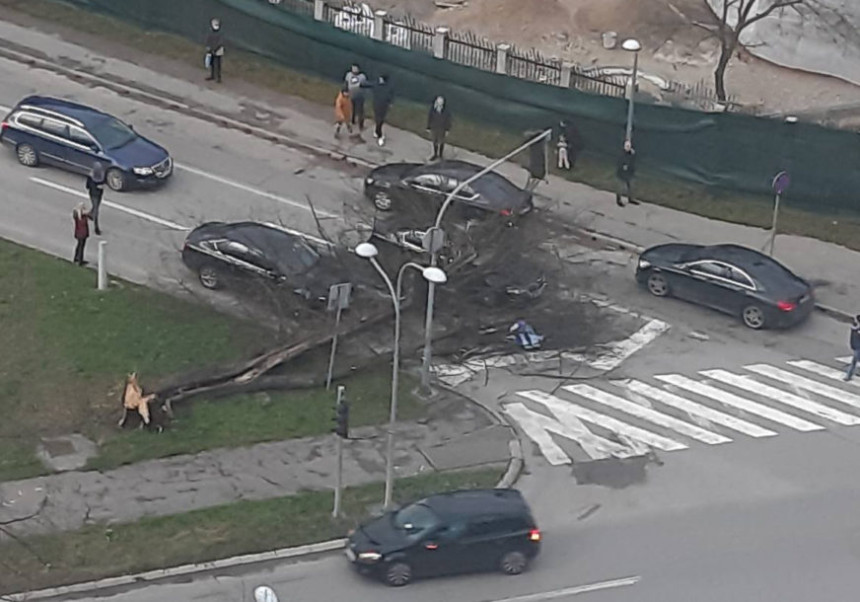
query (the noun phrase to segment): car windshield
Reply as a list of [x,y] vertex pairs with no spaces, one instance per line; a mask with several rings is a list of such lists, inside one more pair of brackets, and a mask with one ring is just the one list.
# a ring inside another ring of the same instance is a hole
[[319,259],[318,253],[302,240],[298,239],[292,239],[284,253],[279,253],[279,259],[284,265],[289,267],[289,271],[295,273],[303,273],[315,265]]
[[129,143],[137,136],[131,128],[115,118],[108,117],[91,126],[90,131],[99,142],[105,149],[114,149],[119,148]]
[[395,527],[405,531],[410,534],[420,533],[432,528],[440,523],[439,517],[428,507],[421,503],[416,503],[405,507],[394,513],[392,517],[392,521]]

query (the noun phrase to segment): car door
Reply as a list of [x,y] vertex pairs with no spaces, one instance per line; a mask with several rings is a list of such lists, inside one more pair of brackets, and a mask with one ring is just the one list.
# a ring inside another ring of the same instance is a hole
[[68,158],[69,152],[69,128],[67,124],[46,117],[42,119],[39,129],[40,134],[36,143],[38,152],[41,157],[60,167],[69,168]]
[[414,570],[425,576],[451,574],[460,572],[464,561],[461,541],[466,531],[466,522],[462,520],[453,520],[448,523],[435,528],[424,537],[413,550],[412,566]]
[[90,174],[96,161],[101,160],[106,163],[100,146],[92,136],[84,130],[75,126],[69,126],[69,145],[67,159],[69,169],[85,175]]
[[734,294],[727,297],[727,305],[723,310],[734,315],[739,314],[745,308],[756,295],[757,289],[756,285],[752,279],[744,270],[737,266],[728,264],[730,271],[730,277]]
[[715,260],[706,260],[694,263],[689,266],[690,280],[689,300],[693,301],[702,305],[723,311],[732,311],[732,307],[736,304],[739,292],[739,286],[731,280],[731,266]]

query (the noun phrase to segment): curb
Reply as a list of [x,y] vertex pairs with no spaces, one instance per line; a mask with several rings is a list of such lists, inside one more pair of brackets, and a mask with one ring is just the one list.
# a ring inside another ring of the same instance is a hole
[[22,602],[39,599],[47,599],[75,594],[80,594],[102,589],[132,585],[139,585],[164,579],[215,570],[235,567],[269,561],[296,558],[335,551],[344,547],[346,539],[338,539],[324,542],[254,554],[245,555],[214,561],[155,570],[133,575],[128,575],[46,589],[7,595],[1,598],[17,602]]

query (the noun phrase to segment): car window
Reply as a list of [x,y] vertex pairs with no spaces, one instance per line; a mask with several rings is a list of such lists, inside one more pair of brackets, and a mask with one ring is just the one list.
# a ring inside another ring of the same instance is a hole
[[92,137],[83,130],[79,128],[75,127],[70,127],[70,139],[75,142],[84,146],[91,147],[95,146],[95,142]]
[[754,288],[754,284],[750,278],[742,271],[737,268],[732,267],[730,270],[730,277],[732,281],[745,287]]
[[392,519],[394,526],[411,534],[424,533],[438,526],[441,522],[438,516],[427,506],[419,502],[406,506],[393,514]]
[[245,245],[234,241],[227,241],[216,244],[218,250],[227,255],[239,260],[246,262],[263,269],[271,269],[271,265],[259,252],[249,248]]
[[691,265],[690,268],[693,271],[721,278],[730,278],[731,272],[726,266],[713,262],[707,261],[699,262]]
[[66,124],[48,119],[43,119],[41,129],[47,133],[67,139],[69,138],[69,128]]
[[294,238],[289,241],[289,246],[288,250],[280,255],[280,261],[285,269],[292,273],[303,273],[315,265],[319,259],[319,254],[305,242],[299,238]]
[[17,116],[16,120],[19,124],[35,128],[40,128],[42,123],[42,118],[30,114],[22,113]]
[[457,195],[458,198],[471,199],[477,196],[477,194],[471,187],[467,185],[460,190]]
[[440,540],[452,541],[459,539],[466,531],[466,523],[462,521],[457,521],[441,527],[432,535]]
[[127,125],[112,117],[106,117],[89,128],[90,132],[103,147],[107,149],[115,149],[126,145],[137,137],[136,133]]
[[412,183],[415,185],[440,191],[442,190],[442,178],[435,174],[422,174],[412,179]]

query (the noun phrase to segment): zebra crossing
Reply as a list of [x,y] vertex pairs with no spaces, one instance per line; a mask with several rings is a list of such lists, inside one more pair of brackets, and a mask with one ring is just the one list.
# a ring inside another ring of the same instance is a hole
[[653,376],[654,385],[639,379],[612,380],[598,384],[573,384],[563,386],[552,393],[536,390],[516,391],[516,400],[503,404],[502,409],[538,447],[550,465],[570,464],[572,460],[559,443],[561,439],[573,441],[590,459],[629,458],[657,451],[672,452],[685,450],[695,445],[726,445],[743,438],[764,439],[777,436],[781,431],[805,433],[822,431],[834,427],[860,426],[860,381],[843,382],[845,358],[837,358],[832,366],[805,359],[786,361],[784,367],[761,363],[745,365],[737,373],[724,369],[701,370],[695,378],[679,374],[658,374]]

